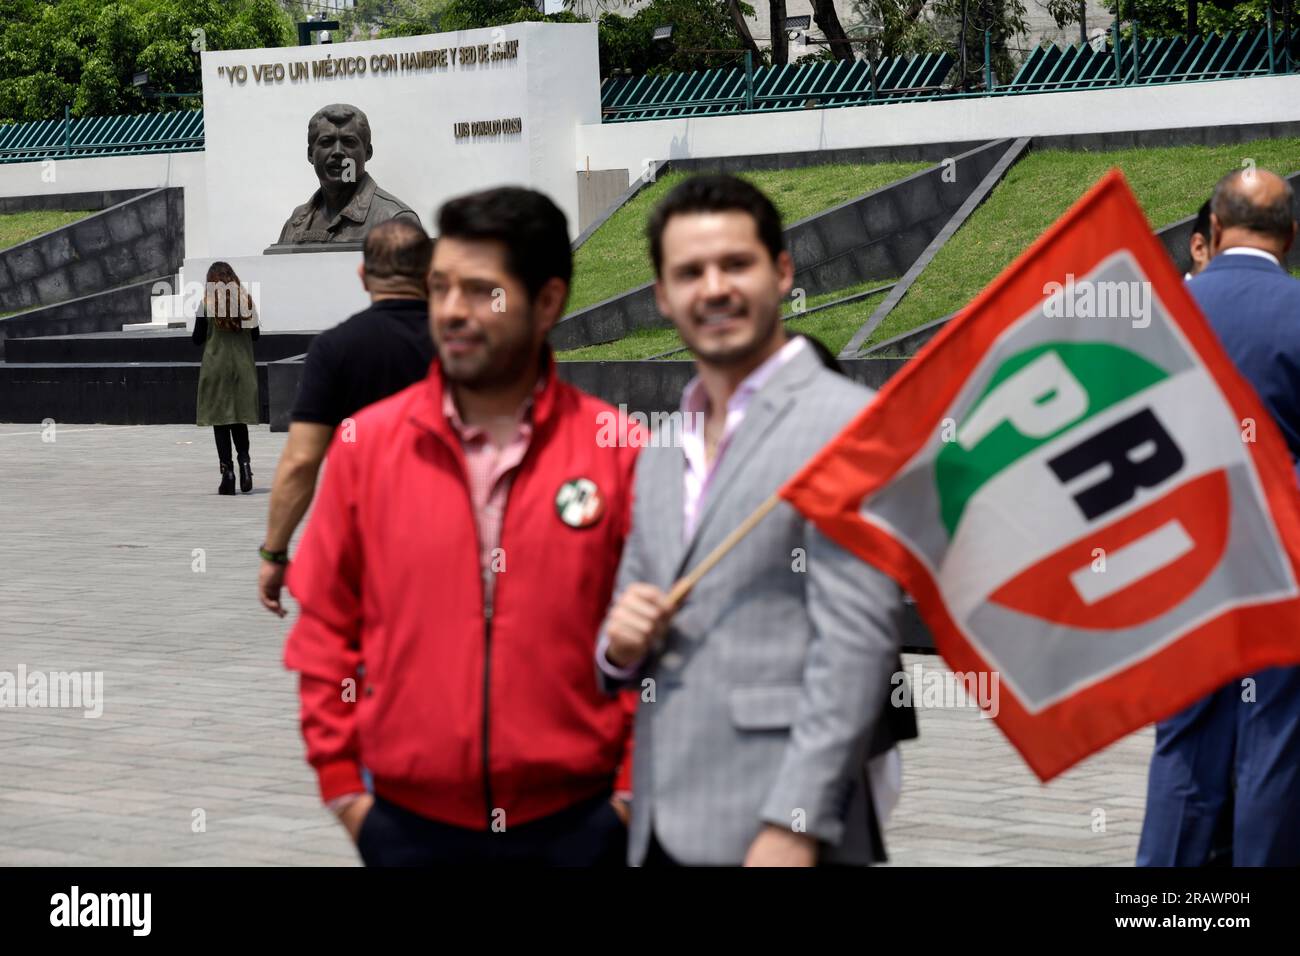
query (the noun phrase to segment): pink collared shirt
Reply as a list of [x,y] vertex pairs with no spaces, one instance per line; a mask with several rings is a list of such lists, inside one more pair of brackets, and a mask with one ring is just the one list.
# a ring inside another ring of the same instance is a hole
[[[683,422],[681,437],[685,459],[683,525],[685,541],[689,541],[695,532],[704,499],[710,487],[712,477],[743,420],[753,398],[776,372],[807,346],[801,335],[792,338],[743,380],[728,401],[724,428],[713,462],[707,462],[703,424],[708,410],[708,397],[698,376],[691,379],[683,390],[680,406]],[[627,680],[633,677],[641,665],[639,661],[623,668],[617,667],[607,659],[608,637],[602,632],[597,649],[597,664],[605,674],[616,680]]]
[[490,607],[494,594],[495,574],[493,570],[493,554],[499,547],[505,507],[512,480],[528,449],[533,432],[531,413],[535,397],[545,386],[544,377],[540,377],[532,397],[527,398],[517,412],[514,432],[502,447],[494,446],[485,428],[464,424],[454,402],[450,385],[444,390],[443,411],[449,423],[458,436],[465,456],[470,494],[478,532],[481,574],[483,579],[485,600]]
[[707,394],[698,376],[692,379],[683,390],[680,407],[683,414],[682,444],[686,463],[684,482],[684,539],[689,542],[695,531],[703,501],[710,487],[711,479],[741,423],[754,396],[778,370],[807,346],[802,336],[792,338],[743,380],[727,402],[725,423],[713,463],[707,462],[703,421],[709,410]]

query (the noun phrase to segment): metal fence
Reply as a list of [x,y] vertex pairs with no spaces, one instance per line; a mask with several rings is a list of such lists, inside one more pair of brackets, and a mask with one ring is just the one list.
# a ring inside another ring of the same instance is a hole
[[204,122],[202,109],[143,114],[72,118],[66,109],[64,118],[15,124],[0,125],[0,163],[12,163],[100,156],[122,156],[152,153],[202,150],[204,146]]
[[745,67],[651,76],[608,78],[602,85],[602,121],[623,122],[680,117],[852,106],[881,102],[990,96],[1223,79],[1296,72],[1300,65],[1300,29],[1284,33],[1271,27],[1234,34],[1186,38],[1142,37],[1140,24],[1134,23],[1127,38],[1114,27],[1105,47],[1049,45],[1033,49],[1010,83],[997,85],[990,67],[989,43],[986,35],[982,77],[975,90],[961,89],[952,55],[943,54],[753,68],[747,55]]
[[885,58],[875,62],[863,60],[753,67],[750,54],[743,69],[727,68],[664,75],[607,79],[602,85],[602,117],[605,123],[744,112],[762,112],[823,107],[854,106],[872,102],[911,99],[938,92],[955,61],[947,54]]
[[1140,24],[1133,24],[1133,35],[1126,41],[1113,30],[1110,45],[1098,50],[1083,44],[1071,47],[1046,46],[1033,49],[1006,90],[1015,92],[1035,92],[1232,78],[1294,72],[1300,31],[1293,31],[1290,37],[1265,30],[1188,38],[1142,37]]

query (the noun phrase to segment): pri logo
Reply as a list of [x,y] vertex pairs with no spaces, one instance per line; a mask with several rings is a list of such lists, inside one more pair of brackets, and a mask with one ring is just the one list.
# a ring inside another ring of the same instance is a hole
[[[1027,349],[1004,361],[958,431],[956,440],[940,453],[935,465],[943,522],[952,534],[971,499],[1001,475],[1019,486],[1041,485],[1059,513],[1074,509],[1087,527],[1086,537],[1065,543],[990,593],[990,601],[1049,621],[1084,628],[1132,627],[1151,619],[1185,600],[1222,560],[1227,540],[1229,510],[1227,472],[1216,465],[1167,495],[1119,518],[1119,513],[1142,493],[1173,485],[1184,471],[1197,469],[1171,431],[1178,417],[1164,414],[1159,386],[1170,376],[1143,356],[1117,345],[1092,342],[1055,342]],[[1108,555],[1105,572],[1093,568],[1096,548]],[[1047,456],[1030,457],[1050,447]]]
[[587,478],[576,478],[565,482],[557,492],[555,503],[557,514],[566,525],[575,528],[587,528],[597,523],[604,513],[604,501],[595,482]]
[[[1240,441],[1239,422],[1216,380],[1156,294],[1150,327],[1135,332],[1128,323],[1086,322],[1056,314],[1042,302],[1005,326],[942,415],[956,424],[947,442],[936,432],[894,481],[864,502],[864,517],[890,529],[929,568],[953,622],[1032,714],[1158,652],[1175,639],[1235,609],[1295,595],[1295,583],[1247,444]],[[1134,256],[1122,249],[1102,260],[1087,277],[1088,281],[1147,282]]]

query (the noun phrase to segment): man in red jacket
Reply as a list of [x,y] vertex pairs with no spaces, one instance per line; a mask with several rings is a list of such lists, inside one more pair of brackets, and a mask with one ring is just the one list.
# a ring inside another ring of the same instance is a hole
[[[368,866],[513,862],[558,865],[623,864],[626,813],[611,791],[624,789],[634,696],[611,700],[600,693],[590,662],[628,529],[636,447],[610,442],[612,408],[560,381],[545,340],[566,302],[572,265],[565,216],[547,197],[528,189],[500,188],[455,199],[442,206],[429,281],[431,330],[439,354],[426,379],[358,413],[352,435],[340,430],[330,444],[323,486],[287,581],[302,610],[285,647],[286,666],[301,673],[302,730],[325,803],[340,817]],[[373,779],[373,795],[363,783],[363,766]]]

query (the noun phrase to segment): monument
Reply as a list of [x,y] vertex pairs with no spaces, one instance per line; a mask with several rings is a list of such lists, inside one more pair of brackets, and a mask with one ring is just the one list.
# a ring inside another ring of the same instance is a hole
[[308,158],[316,174],[320,186],[307,202],[295,208],[282,228],[277,242],[268,252],[290,251],[283,248],[309,244],[348,243],[358,247],[371,227],[390,218],[404,217],[419,224],[419,217],[407,204],[381,188],[366,169],[366,164],[374,155],[370,124],[365,113],[352,104],[330,104],[317,111],[310,119],[307,130]]
[[[579,163],[575,158],[578,128],[601,120],[596,24],[521,23],[469,31],[296,47],[203,52],[202,57],[205,138],[204,171],[206,214],[187,224],[187,232],[204,234],[181,269],[181,292],[202,279],[213,260],[227,261],[250,286],[265,333],[327,329],[370,304],[356,274],[361,258],[361,241],[371,225],[397,216],[419,221],[432,235],[436,208],[453,196],[496,185],[523,184],[547,192],[565,212],[575,237],[578,230]],[[173,312],[190,320],[191,307],[172,304]],[[303,127],[307,127],[307,164],[303,164]]]

